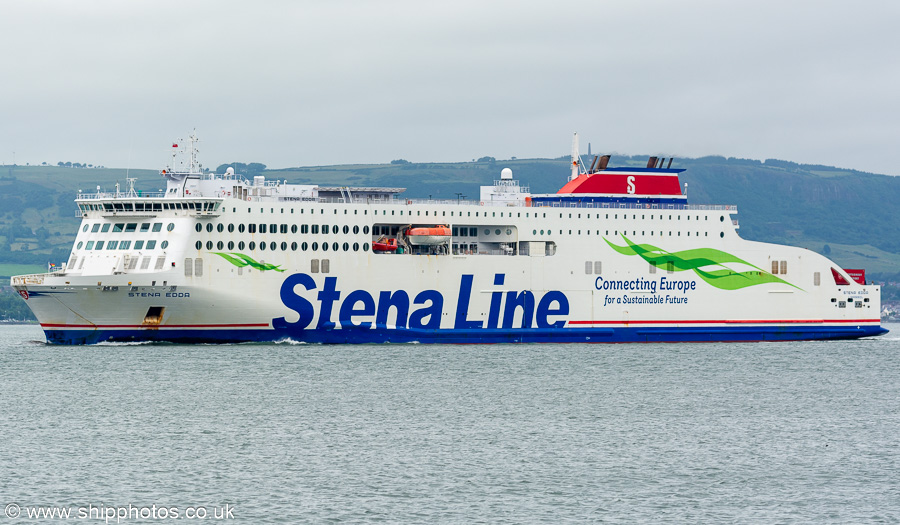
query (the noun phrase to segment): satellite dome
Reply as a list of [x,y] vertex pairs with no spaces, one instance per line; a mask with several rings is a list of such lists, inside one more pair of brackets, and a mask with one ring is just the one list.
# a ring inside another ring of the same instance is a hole
[[501,180],[509,180],[513,178],[512,170],[509,168],[503,168],[501,172]]

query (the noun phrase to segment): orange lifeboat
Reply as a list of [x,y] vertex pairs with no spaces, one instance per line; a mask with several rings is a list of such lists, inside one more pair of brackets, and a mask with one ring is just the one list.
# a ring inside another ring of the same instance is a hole
[[376,252],[395,252],[398,248],[398,243],[396,238],[390,238],[388,239],[382,238],[377,241],[372,243],[372,250]]
[[405,233],[410,244],[415,245],[435,245],[444,244],[450,241],[451,237],[451,229],[447,226],[436,226],[432,227],[417,227],[407,229]]

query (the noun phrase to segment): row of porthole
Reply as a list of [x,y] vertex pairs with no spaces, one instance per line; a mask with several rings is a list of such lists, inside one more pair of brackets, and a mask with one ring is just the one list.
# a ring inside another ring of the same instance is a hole
[[[317,252],[320,248],[320,244],[316,242],[309,243],[305,242],[300,243],[294,242],[290,243],[284,242],[279,243],[271,242],[268,245],[264,242],[257,243],[253,241],[246,244],[242,241],[235,244],[232,240],[226,243],[219,241],[215,244],[211,241],[207,241],[205,245],[207,250],[211,250],[215,249],[222,250],[226,249],[230,251],[236,248],[241,252],[246,248],[254,252],[257,248],[262,251],[268,250],[275,251],[279,248],[283,251],[291,250],[296,252],[298,248],[302,251],[312,250]],[[324,241],[321,245],[321,251],[338,251],[342,249],[345,251],[359,251],[360,247],[366,253],[369,249],[369,244],[364,242],[361,246],[357,241],[352,244],[345,242],[341,245],[337,241],[330,245]],[[196,241],[195,246],[196,250],[201,250],[204,246],[201,241]]]
[[[208,233],[212,233],[214,229],[220,233],[224,232],[227,228],[228,233],[233,233],[236,229],[240,233],[247,231],[250,233],[278,233],[287,234],[289,229],[292,234],[298,233],[298,230],[303,234],[309,233],[310,225],[304,224],[299,226],[295,224],[290,226],[286,224],[238,224],[236,228],[234,224],[228,224],[226,227],[223,223],[219,223],[214,227],[212,223],[207,223],[205,229]],[[343,228],[337,225],[331,225],[323,224],[320,231],[324,234],[332,233],[337,234],[342,233],[349,234],[351,230],[350,226],[344,224]],[[194,228],[198,232],[202,232],[205,227],[201,223],[197,223]],[[352,230],[353,234],[360,234],[360,225],[353,225]],[[312,233],[317,234],[320,230],[320,225],[314,224],[312,227]],[[369,233],[369,225],[365,225],[361,229],[364,235]]]
[[[547,235],[552,235],[552,230],[546,230]],[[533,230],[533,235],[538,235],[538,230]],[[545,235],[545,230],[540,230],[540,235]],[[724,239],[724,232],[720,232],[720,237]],[[606,231],[606,235],[610,235],[607,229]],[[669,231],[669,236],[671,236],[673,232]],[[569,234],[572,235],[572,230],[569,230]],[[590,235],[590,230],[587,230],[587,234]],[[652,236],[655,230],[650,232]],[[618,236],[618,230],[614,233]],[[697,236],[700,236],[700,232],[697,232]],[[642,230],[642,235],[646,234]],[[687,232],[688,236],[690,236],[690,232]],[[561,235],[563,230],[560,230]],[[663,233],[661,230],[661,237]],[[636,236],[636,231],[634,233]],[[599,234],[599,231],[596,232]],[[680,236],[680,233],[677,234]],[[580,235],[580,229],[579,232]]]

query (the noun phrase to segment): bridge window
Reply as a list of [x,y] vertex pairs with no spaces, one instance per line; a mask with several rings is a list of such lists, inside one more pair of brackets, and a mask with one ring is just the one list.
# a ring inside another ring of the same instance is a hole
[[121,241],[119,247],[120,250],[125,250],[130,249],[131,241],[129,240],[124,240],[126,241]]
[[107,245],[107,250],[112,250],[116,249],[118,242],[119,241],[109,241]]
[[135,232],[137,227],[137,223],[127,223],[125,228],[125,232],[127,233],[131,233]]
[[114,234],[116,232],[122,232],[123,230],[124,224],[122,223],[116,223],[118,224],[114,224],[113,230]]
[[160,232],[162,227],[162,223],[153,223],[152,230],[152,232]]
[[110,224],[108,223],[106,223],[102,225],[101,232],[104,233],[108,232],[110,228]]
[[155,249],[156,243],[156,241],[154,240],[149,240],[151,241],[147,241],[146,248],[148,250],[150,250]]

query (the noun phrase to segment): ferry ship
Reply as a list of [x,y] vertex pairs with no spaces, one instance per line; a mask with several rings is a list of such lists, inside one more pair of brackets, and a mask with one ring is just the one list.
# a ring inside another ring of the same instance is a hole
[[167,188],[159,194],[136,192],[132,178],[124,191],[79,193],[76,201],[82,221],[69,258],[56,272],[12,277],[11,283],[36,315],[50,344],[89,344],[108,341],[163,341],[185,343],[225,343],[287,340],[316,343],[682,342],[847,339],[884,334],[880,321],[880,287],[866,283],[864,272],[843,269],[826,257],[806,249],[744,240],[739,236],[736,206],[689,204],[671,160],[651,157],[645,168],[610,167],[608,155],[583,163],[574,137],[569,178],[556,194],[533,194],[505,168],[491,185],[482,186],[479,201],[404,199],[404,188],[338,187],[292,184],[255,175],[250,181],[230,168],[223,174],[204,172],[197,161],[198,143],[195,137],[176,148],[170,165],[161,172]]

